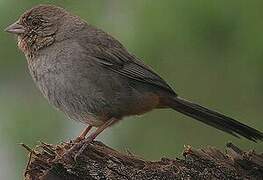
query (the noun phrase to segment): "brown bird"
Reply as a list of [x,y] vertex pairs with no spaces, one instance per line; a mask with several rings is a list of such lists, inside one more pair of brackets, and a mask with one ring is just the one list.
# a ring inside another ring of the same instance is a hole
[[48,101],[58,109],[66,114],[69,118],[80,121],[88,125],[84,131],[79,137],[79,139],[84,139],[89,130],[93,127],[97,127],[96,131],[90,134],[84,142],[90,142],[105,129],[126,116],[143,114],[153,109],[160,108],[171,108],[206,124],[235,136],[242,136],[252,141],[263,140],[263,133],[224,115],[179,97],[169,85],[156,73],[151,68],[147,66],[135,56],[128,52],[126,48],[117,40],[103,31],[89,24],[79,17],[68,12],[62,8],[50,5],[39,5],[27,11],[20,17],[18,21],[6,28],[6,31],[17,35],[18,39],[18,46],[23,52],[27,59],[29,70],[37,86]]

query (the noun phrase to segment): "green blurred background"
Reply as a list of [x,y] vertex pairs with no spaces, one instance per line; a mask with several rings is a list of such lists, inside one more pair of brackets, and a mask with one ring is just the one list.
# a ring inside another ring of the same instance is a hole
[[[263,131],[262,111],[263,101],[263,19],[263,1],[205,0],[201,1],[191,0],[168,0],[164,1],[142,0],[125,1],[121,0],[104,0],[99,1],[81,0],[40,1],[34,0],[0,0],[0,120],[0,179],[21,179],[23,169],[26,163],[26,152],[17,144],[22,142],[33,147],[39,140],[51,143],[56,143],[74,138],[80,133],[84,126],[76,122],[68,120],[62,114],[51,107],[35,87],[28,73],[25,57],[16,47],[16,38],[2,31],[6,26],[13,22],[27,9],[39,3],[47,3],[59,5],[80,16],[84,19],[108,32],[120,40],[128,49],[154,68],[170,85],[176,89],[179,95],[229,115],[251,126]],[[245,149],[254,148],[258,151],[263,151],[262,143],[256,144],[243,139],[237,139],[210,127],[204,125],[171,110],[156,110],[139,117],[130,117],[105,131],[99,138],[108,145],[122,151],[128,150],[147,159],[156,160],[163,156],[173,158],[181,155],[184,145],[189,144],[198,149],[207,145],[214,146],[223,150],[226,142],[231,141]]]

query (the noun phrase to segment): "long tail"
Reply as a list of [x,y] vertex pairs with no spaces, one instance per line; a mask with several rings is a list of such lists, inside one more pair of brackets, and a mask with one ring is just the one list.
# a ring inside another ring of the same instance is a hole
[[231,118],[214,111],[208,109],[197,104],[188,101],[178,97],[171,99],[168,101],[168,105],[175,110],[186,115],[191,117],[204,123],[211,126],[237,137],[242,136],[250,140],[255,142],[259,140],[263,142],[263,133],[257,130],[239,122]]

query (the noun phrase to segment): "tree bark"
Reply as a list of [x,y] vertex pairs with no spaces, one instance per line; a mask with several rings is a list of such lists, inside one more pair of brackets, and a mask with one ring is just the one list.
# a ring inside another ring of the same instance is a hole
[[89,145],[77,159],[76,162],[73,158],[76,152],[72,152],[72,157],[68,158],[63,157],[63,153],[71,147],[75,143],[71,142],[53,145],[42,143],[33,150],[24,145],[30,152],[29,160],[24,175],[25,180],[86,180],[109,179],[123,180],[134,179],[145,180],[149,179],[153,180],[180,179],[252,179],[263,179],[263,154],[258,154],[253,151],[244,152],[231,143],[227,143],[227,152],[223,153],[215,148],[209,147],[197,150],[193,149],[189,146],[183,152],[184,158],[180,159],[171,159],[163,158],[159,161],[146,161],[129,153],[125,154],[112,149],[100,142],[95,141]]

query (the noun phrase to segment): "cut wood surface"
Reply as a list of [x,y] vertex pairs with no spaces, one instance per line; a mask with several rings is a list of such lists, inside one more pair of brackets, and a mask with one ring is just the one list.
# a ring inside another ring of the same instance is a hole
[[152,179],[150,180],[191,179],[263,179],[263,154],[252,150],[245,152],[229,142],[226,146],[226,152],[223,153],[215,148],[209,147],[202,149],[195,149],[188,146],[183,152],[184,158],[178,158],[174,159],[162,158],[158,161],[148,161],[131,154],[119,152],[107,146],[100,142],[96,141],[89,145],[75,161],[73,158],[76,152],[73,152],[72,157],[66,159],[62,154],[75,144],[73,142],[63,143],[56,145],[42,143],[31,151],[26,145],[22,145],[30,151],[28,163],[25,169],[24,175],[24,179],[29,180],[92,180],[105,179],[122,180],[135,179],[143,180]]

